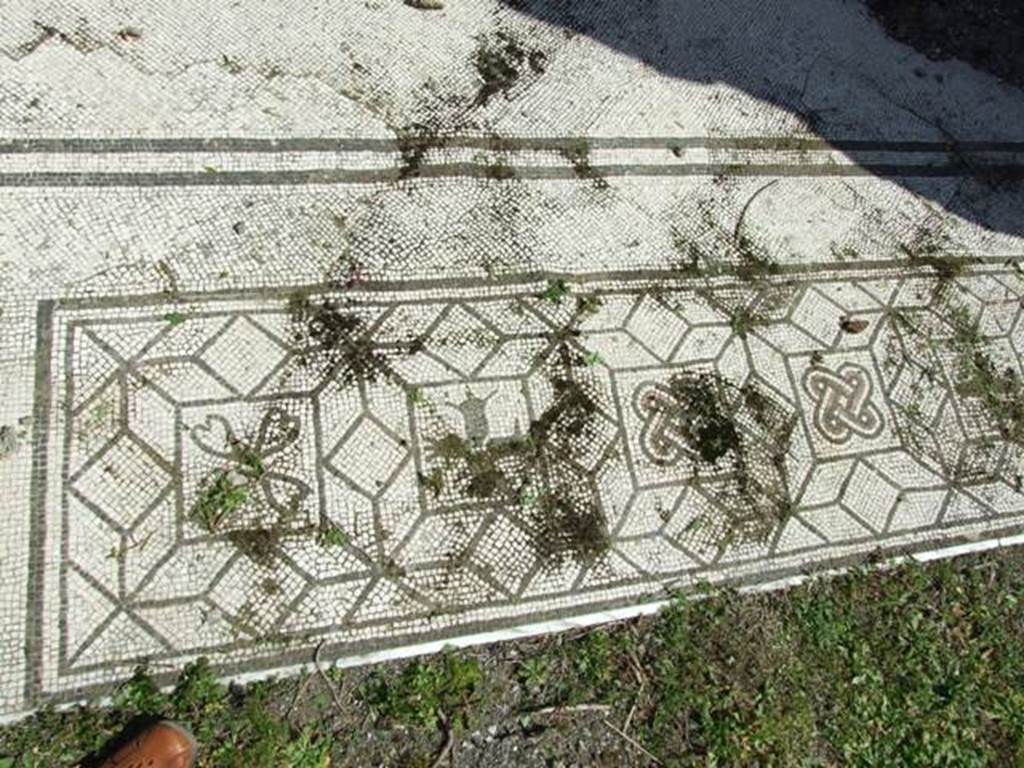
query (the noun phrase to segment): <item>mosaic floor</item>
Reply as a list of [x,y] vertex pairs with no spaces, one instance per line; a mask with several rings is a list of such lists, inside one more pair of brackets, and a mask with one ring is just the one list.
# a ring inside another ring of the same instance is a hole
[[381,0],[313,12],[289,5],[138,2],[111,10],[107,3],[29,2],[0,13],[0,363],[0,475],[4,534],[0,539],[0,714],[104,692],[143,662],[161,674],[205,654],[226,674],[268,673],[308,661],[317,645],[331,662],[458,638],[638,608],[703,581],[757,584],[868,559],[1004,540],[1024,532],[1024,93],[954,61],[932,62],[889,40],[854,3],[807,0],[799,32],[730,1],[699,10],[668,3],[531,4],[480,0],[428,11]]

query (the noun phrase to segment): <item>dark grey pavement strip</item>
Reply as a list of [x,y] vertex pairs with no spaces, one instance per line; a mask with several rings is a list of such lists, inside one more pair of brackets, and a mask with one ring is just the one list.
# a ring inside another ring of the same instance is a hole
[[[547,281],[562,280],[581,286],[603,283],[632,282],[660,283],[681,289],[701,283],[704,279],[735,278],[744,273],[745,267],[738,265],[723,265],[713,270],[702,269],[692,274],[683,274],[678,270],[658,269],[605,270],[582,272],[543,270],[516,273],[494,277],[446,277],[387,281],[368,279],[343,291],[352,296],[422,291],[447,291],[481,289],[499,290],[517,286],[542,285]],[[66,297],[55,302],[60,309],[81,309],[126,306],[139,307],[157,304],[242,300],[256,298],[286,300],[297,293],[324,293],[339,290],[339,284],[322,282],[296,285],[235,288],[201,291],[179,291],[171,296],[165,292],[111,296]],[[889,271],[908,276],[928,277],[934,274],[932,266],[912,264],[907,258],[838,262],[824,262],[777,264],[775,273],[762,278],[770,282],[784,277],[833,273],[872,276],[875,272]],[[1024,253],[1016,254],[964,255],[965,266],[1005,274],[1007,266],[1024,260]],[[632,293],[635,289],[620,287],[597,289],[599,293]]]
[[27,580],[25,642],[26,663],[25,698],[28,702],[34,701],[42,685],[42,645],[43,641],[42,604],[44,593],[45,540],[46,534],[45,508],[51,400],[53,327],[55,302],[46,300],[39,302],[37,311],[35,392],[33,422],[33,465],[29,495],[30,521]]
[[460,148],[502,151],[560,151],[577,149],[583,141],[589,149],[732,149],[778,151],[812,151],[816,150],[917,152],[983,152],[1024,153],[1024,141],[992,140],[974,140],[962,141],[830,139],[802,137],[746,136],[738,137],[660,136],[642,137],[567,136],[557,137],[473,136],[469,135],[433,136],[411,134],[407,141],[391,138],[326,137],[322,138],[244,138],[240,137],[144,138],[40,138],[0,140],[0,154],[149,153],[195,153],[216,152],[265,153],[304,152],[347,152],[358,151],[395,152],[409,145],[430,148]]

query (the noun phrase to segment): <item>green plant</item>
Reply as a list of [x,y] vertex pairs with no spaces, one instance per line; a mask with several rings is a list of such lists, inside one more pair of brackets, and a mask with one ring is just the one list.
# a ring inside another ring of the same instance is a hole
[[434,727],[452,718],[465,707],[482,680],[481,667],[475,659],[463,657],[453,652],[445,652],[439,657],[426,661],[415,661],[407,665],[397,676],[377,675],[369,681],[362,691],[363,700],[382,717],[398,721]]
[[546,289],[541,293],[540,297],[554,304],[560,304],[570,293],[570,289],[567,283],[564,279],[548,280]]
[[216,677],[206,657],[186,665],[182,671],[174,688],[169,697],[169,701],[175,716],[191,724],[197,731],[198,736],[215,728],[215,721],[227,710],[229,703],[228,692],[226,688]]
[[436,498],[440,497],[444,490],[444,471],[439,467],[435,467],[427,474],[421,473],[418,477],[420,483]]
[[678,259],[676,263],[678,271],[685,276],[695,276],[700,274],[701,253],[699,247],[690,241],[676,226],[671,226],[670,233],[673,247],[676,252]]
[[135,671],[130,679],[118,687],[113,697],[113,705],[118,708],[124,709],[134,713],[155,715],[164,712],[168,706],[167,696],[161,691],[150,675],[147,667],[141,665]]
[[523,660],[517,669],[519,681],[529,690],[537,690],[542,688],[546,685],[551,669],[551,664],[548,658],[541,655],[536,655]]
[[[204,661],[184,670],[172,695],[162,694],[143,668],[114,693],[113,707],[77,706],[60,712],[47,708],[0,729],[0,764],[28,768],[84,764],[139,713],[176,718],[195,728],[200,744],[201,768],[326,768],[331,751],[335,768],[435,763],[442,717],[457,745],[463,728],[484,729],[518,721],[522,727],[499,731],[509,749],[538,748],[567,765],[594,764],[577,746],[606,728],[596,715],[588,725],[588,713],[535,715],[535,710],[582,705],[613,706],[607,721],[618,725],[633,710],[628,736],[667,766],[732,765],[825,766],[1024,766],[1024,681],[1019,660],[1024,656],[1024,560],[1019,549],[884,570],[856,570],[844,576],[810,581],[782,592],[739,594],[707,587],[679,596],[657,616],[585,632],[555,635],[480,652],[486,662],[456,650],[405,664],[350,673],[363,678],[356,695],[339,708],[319,673],[227,689]],[[382,721],[370,731],[365,724],[374,710]],[[401,753],[373,751],[397,743]],[[324,677],[337,684],[333,670]]]
[[228,471],[218,471],[206,479],[201,486],[198,497],[192,507],[191,516],[202,528],[211,533],[216,532],[223,521],[231,516],[244,505],[248,497],[248,488],[244,482],[236,481]]
[[959,307],[950,312],[950,321],[954,331],[950,344],[956,355],[957,376],[956,385],[958,393],[963,396],[977,399],[990,414],[1005,439],[1024,446],[1024,382],[1016,369],[1008,365],[1002,368],[995,362],[987,341],[981,333],[979,320],[971,317],[967,308]]
[[285,745],[282,751],[283,763],[291,768],[329,768],[332,743],[331,737],[326,737],[313,727],[307,726],[296,738]]
[[583,294],[577,297],[576,304],[577,313],[581,315],[594,314],[599,311],[603,303],[602,299],[596,294]]
[[762,322],[760,318],[748,307],[743,307],[736,310],[731,314],[729,319],[731,328],[734,334],[742,338],[744,338]]
[[583,685],[592,689],[599,689],[608,685],[612,680],[614,672],[612,640],[609,634],[601,629],[587,634],[574,650],[574,665],[575,671]]
[[237,465],[237,469],[248,478],[255,480],[262,478],[266,471],[266,467],[260,454],[248,445],[240,443],[233,447],[234,458]]
[[590,159],[591,146],[589,140],[585,137],[581,137],[572,141],[561,150],[563,155],[571,164],[578,179],[591,181],[595,189],[603,190],[608,188],[609,184],[591,164]]
[[319,527],[317,538],[317,543],[323,548],[340,547],[345,546],[349,541],[348,535],[340,528],[334,525],[326,524]]

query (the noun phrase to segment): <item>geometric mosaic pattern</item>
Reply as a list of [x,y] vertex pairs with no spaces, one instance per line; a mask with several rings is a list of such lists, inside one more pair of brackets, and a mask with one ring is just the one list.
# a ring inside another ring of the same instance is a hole
[[762,584],[834,565],[965,544],[996,545],[1024,533],[1022,370],[1024,314],[1024,92],[956,60],[935,61],[890,38],[862,4],[840,0],[561,2],[474,0],[427,11],[396,0],[307,5],[27,0],[0,9],[0,583],[0,716],[108,690],[142,662],[167,677],[201,654],[226,675],[270,673],[308,662],[319,645],[324,663],[409,654],[423,644],[544,630],[626,614],[698,581]]
[[[314,289],[161,300],[103,299],[41,304],[55,389],[44,406],[60,437],[37,464],[41,492],[36,524],[45,534],[45,559],[62,563],[37,613],[47,693],[73,686],[94,670],[126,669],[144,661],[173,664],[200,652],[220,660],[272,658],[300,640],[325,639],[340,651],[368,638],[428,636],[512,622],[538,605],[571,604],[577,613],[634,599],[660,583],[701,579],[725,568],[779,568],[860,548],[927,540],[931,531],[1008,524],[1023,513],[1021,450],[976,400],[958,394],[955,363],[940,342],[956,333],[948,318],[968,312],[1003,365],[1018,371],[1024,346],[1024,280],[1012,269],[978,269],[949,286],[928,271],[880,269],[858,274],[738,279],[593,281],[569,286],[540,282],[499,290],[480,284],[438,294],[428,283],[401,291]],[[244,499],[210,526],[196,517],[196,504],[219,477],[245,488]],[[735,313],[757,311],[755,326],[737,330]]]

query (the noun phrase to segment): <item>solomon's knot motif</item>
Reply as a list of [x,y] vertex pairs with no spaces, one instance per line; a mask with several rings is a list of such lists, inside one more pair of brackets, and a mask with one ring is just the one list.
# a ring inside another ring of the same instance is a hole
[[868,373],[861,367],[852,363],[844,363],[834,372],[818,365],[808,370],[803,379],[803,388],[815,402],[814,424],[827,440],[839,444],[845,443],[855,434],[869,438],[879,435],[885,425],[880,411],[871,401],[872,383]]

